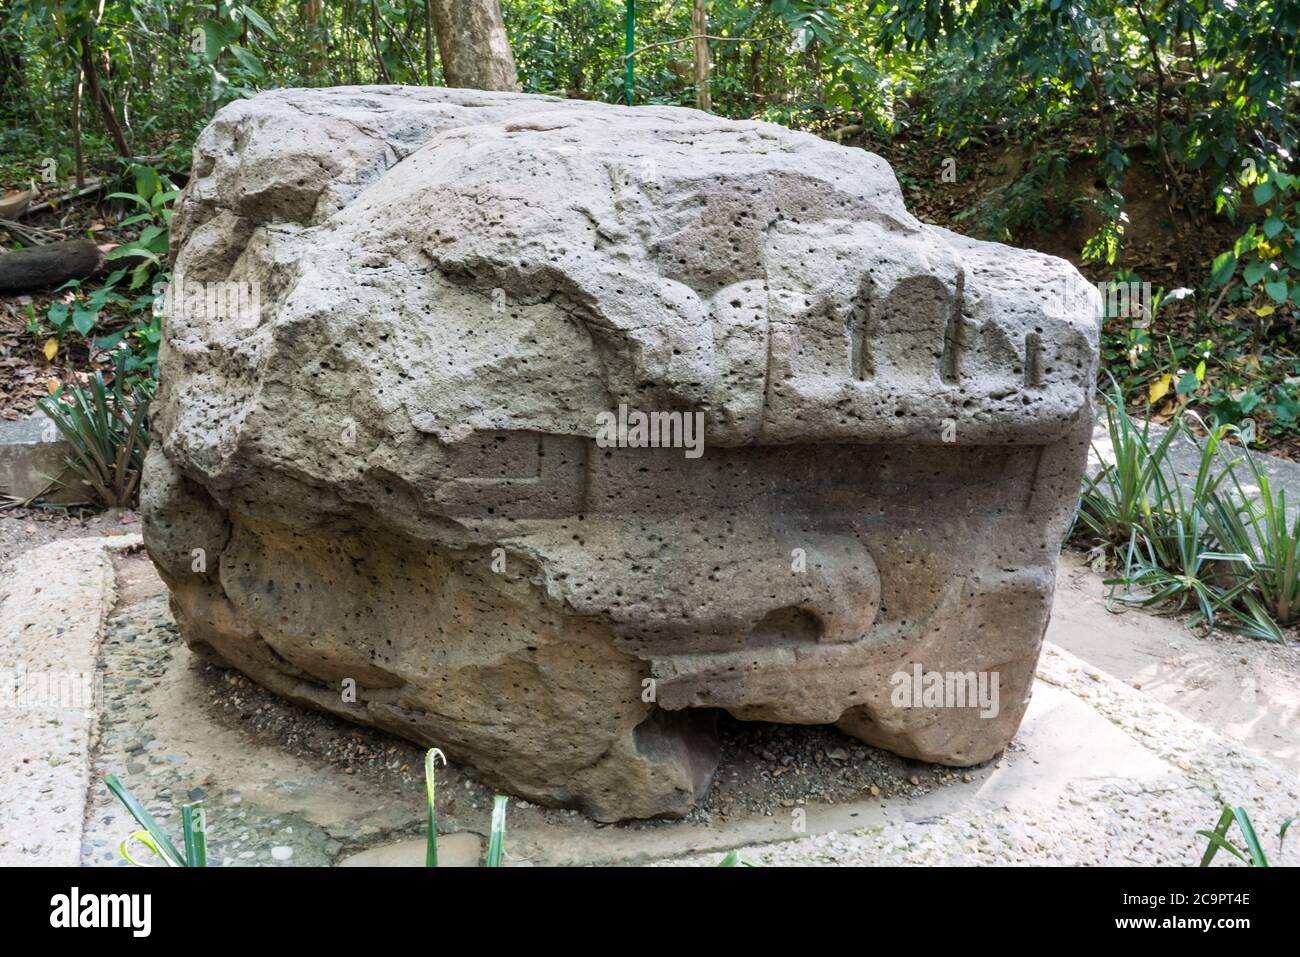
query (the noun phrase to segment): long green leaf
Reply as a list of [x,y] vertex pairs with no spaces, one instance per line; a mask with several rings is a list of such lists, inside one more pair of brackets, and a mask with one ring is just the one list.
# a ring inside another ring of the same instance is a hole
[[436,790],[435,771],[437,759],[446,764],[445,756],[438,748],[431,748],[426,752],[425,767],[427,810],[426,855],[426,867],[438,867],[436,809]]
[[144,808],[118,779],[114,774],[107,774],[104,779],[106,785],[133,817],[148,833],[164,859],[174,866],[186,866],[186,859],[177,849],[149,812]]
[[182,822],[187,865],[191,867],[207,867],[206,848],[206,814],[201,801],[182,806]]
[[502,861],[505,820],[508,798],[504,795],[496,795],[494,799],[488,847],[486,856],[485,867],[500,867]]

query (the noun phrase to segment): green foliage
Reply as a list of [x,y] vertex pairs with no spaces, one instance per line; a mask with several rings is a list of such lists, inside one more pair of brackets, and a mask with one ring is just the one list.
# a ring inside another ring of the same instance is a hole
[[[1300,513],[1289,512],[1283,491],[1274,496],[1267,474],[1247,450],[1241,457],[1231,454],[1228,440],[1241,434],[1231,425],[1208,427],[1190,413],[1180,413],[1158,439],[1148,418],[1140,422],[1125,409],[1118,391],[1105,398],[1110,455],[1096,452],[1105,465],[1084,480],[1074,534],[1108,558],[1117,571],[1105,580],[1109,602],[1192,612],[1192,623],[1208,628],[1218,626],[1273,641],[1283,641],[1283,629],[1300,621]],[[1169,454],[1174,441],[1192,441],[1200,450],[1195,480],[1185,488]],[[1242,483],[1240,469],[1244,457],[1251,481]]]
[[1259,174],[1252,166],[1239,178],[1242,185],[1251,187],[1250,195],[1261,218],[1260,222],[1251,224],[1231,248],[1218,256],[1212,264],[1210,283],[1213,287],[1224,286],[1240,272],[1240,279],[1253,293],[1253,310],[1259,319],[1274,323],[1284,316],[1293,319],[1300,313],[1300,178],[1273,167]]
[[136,866],[144,866],[127,851],[131,841],[138,841],[169,867],[205,867],[207,863],[205,820],[202,802],[185,805],[182,809],[183,843],[186,851],[182,854],[154,818],[113,774],[107,774],[104,783],[142,828],[121,841],[119,852],[124,859]]
[[[1300,357],[1293,352],[1294,321],[1275,321],[1273,306],[1252,304],[1252,293],[1240,282],[1215,294],[1213,289],[1154,289],[1149,314],[1138,321],[1104,311],[1101,344],[1102,367],[1130,401],[1148,400],[1154,405],[1194,406],[1211,424],[1238,426],[1240,440],[1247,445],[1260,445],[1294,434],[1300,424]],[[1171,304],[1186,314],[1190,303],[1196,314],[1191,321],[1162,317]],[[1228,314],[1212,322],[1208,314],[1225,295],[1232,308]],[[1115,275],[1115,283],[1138,283],[1137,275],[1124,271]],[[1252,322],[1232,318],[1244,314],[1253,318]]]
[[[1249,815],[1243,807],[1224,804],[1218,823],[1213,830],[1200,830],[1197,834],[1207,838],[1207,846],[1199,866],[1208,867],[1219,850],[1223,850],[1250,866],[1265,867],[1270,866]],[[1278,835],[1280,850],[1288,829],[1293,823],[1300,821],[1300,817],[1290,817],[1281,824]],[[1245,847],[1241,848],[1228,839],[1227,835],[1234,823],[1240,830]]]
[[115,290],[122,277],[115,273],[103,286],[88,293],[83,293],[81,280],[72,280],[60,287],[60,291],[72,292],[72,301],[55,301],[49,306],[45,318],[53,332],[61,339],[67,338],[72,330],[89,340],[100,319],[100,314],[110,306],[124,304],[128,299]]
[[[433,748],[426,752],[425,769],[427,816],[426,839],[426,867],[438,867],[435,770],[438,760],[445,765],[446,759],[440,749]],[[506,812],[509,799],[503,795],[495,795],[490,824],[489,839],[485,862],[486,867],[501,867],[502,863]]]
[[[1126,478],[1112,487],[1122,492],[1120,499],[1140,499],[1140,506],[1126,505],[1133,515],[1124,547],[1116,550],[1122,561],[1120,575],[1105,582],[1111,589],[1109,598],[1128,604],[1170,606],[1177,611],[1193,608],[1199,621],[1213,627],[1216,610],[1232,602],[1217,589],[1206,552],[1210,539],[1200,513],[1234,463],[1220,461],[1222,432],[1211,432],[1202,443],[1198,469],[1192,489],[1185,491],[1168,458],[1171,442],[1180,435],[1197,442],[1195,433],[1180,423],[1149,449],[1149,422],[1139,430],[1132,422],[1117,422],[1108,402],[1108,428],[1116,434],[1128,433],[1122,448],[1116,447],[1116,471]],[[1105,513],[1110,503],[1085,481],[1084,501],[1088,510]],[[1145,466],[1137,471],[1124,461],[1136,455]],[[1144,448],[1140,455],[1133,446],[1140,442]],[[1136,482],[1131,477],[1135,471],[1140,472]],[[1111,471],[1103,468],[1100,478]]]
[[120,220],[117,228],[138,230],[136,238],[111,250],[106,257],[110,262],[122,262],[124,267],[113,270],[97,287],[79,280],[68,281],[55,292],[66,294],[49,303],[42,316],[29,309],[28,333],[42,341],[49,337],[53,349],[78,341],[90,350],[109,351],[127,345],[126,372],[134,376],[138,374],[156,375],[157,351],[161,337],[160,316],[164,290],[170,277],[166,259],[170,237],[171,205],[179,193],[168,174],[145,164],[129,164],[128,175],[135,188],[135,192],[112,192],[106,198],[128,202],[138,211]]
[[[998,140],[1040,147],[1067,140],[1091,161],[1105,188],[1098,197],[1061,197],[1054,164],[1040,161],[1016,188],[1007,190],[1008,222],[989,224],[1003,235],[1036,220],[1035,208],[1091,202],[1104,219],[1087,253],[1100,261],[1113,262],[1125,237],[1123,178],[1137,150],[1153,154],[1175,195],[1186,189],[1181,174],[1208,171],[1206,195],[1231,212],[1257,183],[1241,181],[1242,168],[1288,172],[1297,146],[1290,118],[1296,105],[1300,8],[1293,0],[1149,0],[1119,5],[1103,0],[847,0],[835,4],[799,0],[713,0],[708,10],[714,110],[820,130],[850,125],[883,139],[907,130],[946,150]],[[441,82],[433,38],[427,34],[424,0],[328,3],[315,21],[296,0],[110,2],[64,0],[51,20],[49,0],[12,0],[0,21],[0,86],[15,92],[0,105],[21,135],[5,140],[5,153],[54,158],[61,172],[69,170],[66,114],[80,50],[87,45],[104,58],[103,84],[133,143],[188,144],[216,107],[273,86]],[[612,102],[624,101],[624,0],[501,0],[524,90]],[[691,5],[670,0],[642,0],[637,5],[634,103],[694,103],[690,45]],[[102,149],[110,133],[83,102],[91,151]]]
[[128,201],[143,210],[119,221],[118,228],[140,226],[137,239],[112,249],[106,257],[110,261],[135,258],[143,260],[131,271],[128,289],[133,291],[143,286],[155,270],[162,269],[168,249],[172,211],[170,205],[180,193],[173,184],[156,170],[147,166],[132,164],[132,172],[136,181],[136,192],[116,192],[108,194],[108,198]]
[[952,131],[963,141],[998,135],[1026,136],[1049,141],[1064,129],[1089,131],[1095,167],[1106,188],[1095,202],[1105,222],[1086,251],[1089,258],[1113,263],[1124,234],[1123,178],[1137,148],[1151,153],[1166,176],[1166,186],[1177,195],[1184,191],[1185,173],[1203,172],[1221,206],[1239,203],[1238,173],[1244,168],[1287,168],[1296,152],[1296,131],[1289,119],[1295,109],[1300,6],[1289,0],[1238,3],[1231,0],[1145,0],[1121,6],[1105,0],[975,0],[901,0],[880,5],[879,48],[928,52],[932,63],[944,64],[950,51],[964,53],[965,64],[930,77],[921,117],[938,131]]
[[[1274,491],[1269,476],[1256,457],[1248,453],[1246,457],[1252,485],[1259,493],[1249,496],[1236,471],[1231,472],[1234,494],[1224,494],[1215,489],[1201,509],[1209,530],[1222,552],[1211,556],[1227,564],[1224,573],[1234,592],[1242,594],[1254,621],[1290,626],[1300,621],[1300,508],[1289,510],[1284,489]],[[1281,638],[1276,628],[1266,628],[1266,637]]]
[[490,825],[489,839],[485,862],[485,867],[502,867],[502,862],[505,822],[505,816],[508,802],[508,798],[503,795],[495,795]]
[[955,217],[957,221],[974,220],[978,233],[989,239],[1007,243],[1022,241],[1036,232],[1058,225],[1073,215],[1074,197],[1070,196],[1068,179],[1069,159],[1061,149],[1047,149],[1035,155],[1026,171],[1010,182],[990,190],[973,207]]
[[62,388],[49,398],[40,400],[38,406],[70,444],[72,451],[66,462],[67,469],[75,479],[74,487],[89,496],[92,501],[105,507],[126,507],[133,503],[137,495],[144,457],[149,445],[148,414],[153,385],[150,379],[129,381],[125,368],[125,355],[119,352],[112,386],[106,385],[103,374],[96,372],[85,386]]
[[722,860],[718,863],[717,867],[752,867],[756,866],[737,851],[733,850],[725,855]]

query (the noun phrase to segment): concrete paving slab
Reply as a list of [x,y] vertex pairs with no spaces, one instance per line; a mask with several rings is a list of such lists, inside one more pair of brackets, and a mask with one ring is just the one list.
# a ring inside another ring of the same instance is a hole
[[0,737],[0,866],[29,865],[69,866],[80,862],[82,827],[89,777],[91,747],[96,729],[103,682],[96,661],[102,626],[116,596],[110,550],[139,546],[139,535],[57,541],[35,549],[23,556],[22,583],[6,587],[6,597],[0,607],[0,708],[5,732]]

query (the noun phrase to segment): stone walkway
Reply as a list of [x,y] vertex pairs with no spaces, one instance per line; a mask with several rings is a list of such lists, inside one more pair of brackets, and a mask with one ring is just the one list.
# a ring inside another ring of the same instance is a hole
[[116,594],[110,550],[140,545],[139,536],[55,541],[28,552],[23,556],[22,587],[9,587],[0,608],[0,711],[4,716],[4,734],[0,735],[0,866],[28,865],[67,866],[80,862],[82,821],[89,785],[90,753],[98,722],[96,655],[105,620]]

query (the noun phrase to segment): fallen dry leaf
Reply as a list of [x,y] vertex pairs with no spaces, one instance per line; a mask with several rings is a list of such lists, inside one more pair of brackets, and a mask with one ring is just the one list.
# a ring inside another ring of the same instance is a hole
[[1172,386],[1174,378],[1172,374],[1166,374],[1150,383],[1148,391],[1148,400],[1153,405],[1159,402],[1169,391]]

